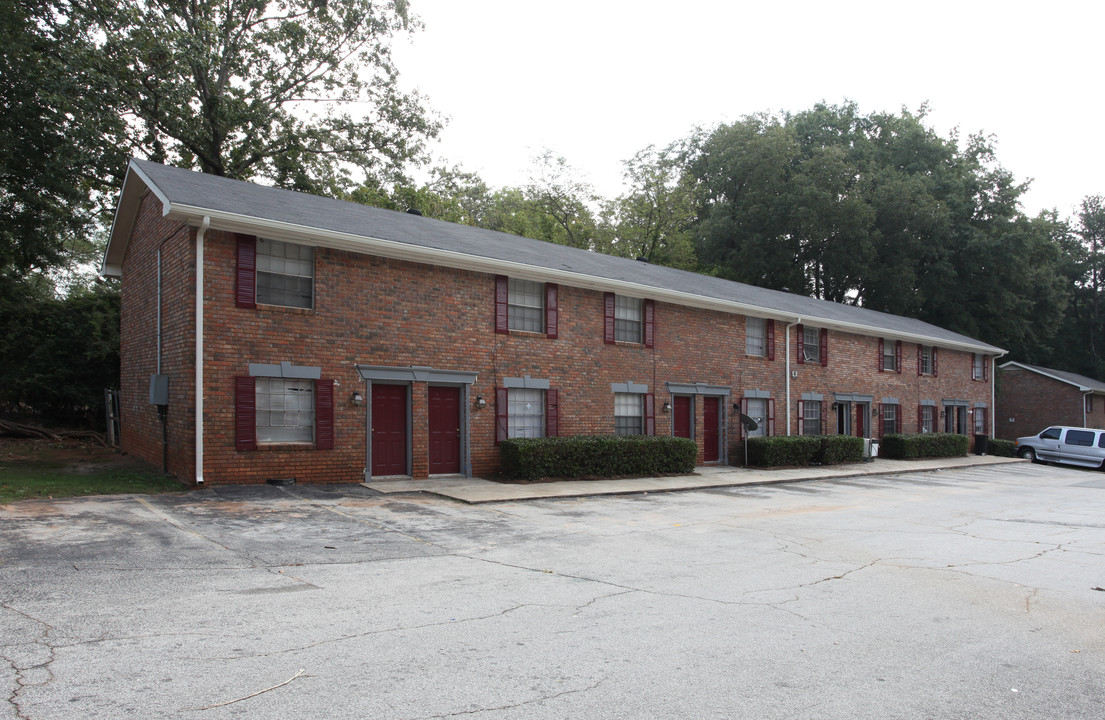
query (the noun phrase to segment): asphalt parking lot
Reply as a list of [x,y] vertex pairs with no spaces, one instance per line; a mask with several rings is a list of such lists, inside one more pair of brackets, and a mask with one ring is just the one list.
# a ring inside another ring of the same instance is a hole
[[1105,498],[1105,473],[1020,464],[949,471],[670,493],[468,505],[429,496],[378,496],[363,488],[214,488],[179,496],[133,496],[16,503],[0,510],[0,717],[51,720],[63,718],[458,718],[1080,718],[1100,716],[1105,705]]

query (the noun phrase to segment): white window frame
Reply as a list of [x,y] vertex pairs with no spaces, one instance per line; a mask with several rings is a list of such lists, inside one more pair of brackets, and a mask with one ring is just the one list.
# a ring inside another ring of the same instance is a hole
[[254,378],[256,409],[256,438],[258,443],[314,443],[316,422],[315,413],[315,381],[310,379],[259,376]]
[[985,356],[977,353],[973,353],[972,358],[972,380],[982,380],[984,377],[984,360]]
[[535,438],[544,437],[546,433],[546,399],[544,389],[508,388],[507,433],[507,438]]
[[923,405],[921,408],[921,427],[917,430],[922,433],[929,433],[935,431],[937,418],[936,410],[935,406],[929,405]]
[[614,322],[614,339],[616,342],[643,343],[644,329],[644,303],[642,299],[619,295],[615,295]]
[[[892,403],[882,403],[882,410],[881,435],[901,433],[899,405]],[[889,432],[886,428],[888,422],[893,423],[893,427]]]
[[897,341],[884,339],[883,342],[883,369],[887,372],[897,372]]
[[545,333],[545,283],[536,281],[508,278],[508,328],[513,331]]
[[766,322],[765,318],[749,317],[746,318],[746,355],[760,357],[766,357],[767,353]]
[[614,393],[614,429],[615,435],[645,435],[644,395],[637,393]]
[[986,426],[986,408],[977,407],[973,409],[972,425],[974,434],[988,434]]
[[314,264],[314,247],[263,238],[258,238],[255,253],[256,271],[256,282],[255,297],[258,304],[309,309],[313,309],[315,269]]
[[[812,400],[804,401],[803,422],[803,435],[814,436],[822,434],[822,401]],[[816,425],[817,432],[810,432],[811,422]]]
[[748,416],[757,420],[758,426],[756,430],[746,431],[746,436],[750,438],[755,437],[762,437],[767,435],[768,414],[769,400],[764,398],[745,398]]
[[922,375],[933,375],[933,346],[929,345],[921,345],[921,366],[920,371]]
[[[821,332],[820,328],[804,326],[803,331],[803,357],[805,362],[817,364],[821,363]],[[812,334],[813,342],[809,342]]]

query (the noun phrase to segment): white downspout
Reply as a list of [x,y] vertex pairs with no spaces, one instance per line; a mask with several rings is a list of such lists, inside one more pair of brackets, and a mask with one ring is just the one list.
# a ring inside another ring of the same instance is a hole
[[1009,353],[1002,352],[1001,354],[993,356],[992,360],[991,377],[991,402],[990,425],[989,434],[991,438],[996,438],[996,380],[997,360]]
[[790,437],[791,433],[791,364],[790,341],[790,329],[803,322],[800,317],[785,327],[785,386],[786,418],[787,428],[786,435]]
[[203,449],[204,375],[203,350],[204,328],[203,303],[204,285],[204,236],[211,223],[209,215],[204,217],[197,231],[196,242],[196,290],[195,305],[196,315],[195,319],[196,337],[195,378],[195,481],[197,485],[203,485]]

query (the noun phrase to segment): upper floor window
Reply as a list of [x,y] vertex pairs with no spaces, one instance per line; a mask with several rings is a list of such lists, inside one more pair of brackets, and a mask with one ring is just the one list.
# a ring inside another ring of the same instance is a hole
[[766,355],[766,322],[763,318],[749,317],[746,320],[746,354],[748,355],[761,357]]
[[654,347],[654,304],[652,300],[628,297],[608,292],[604,294],[604,341],[608,344],[619,342],[642,344],[646,347]]
[[544,313],[545,307],[544,299],[545,291],[544,283],[511,278],[508,283],[508,319],[509,329],[530,332],[541,333],[545,331]]
[[805,362],[816,363],[820,363],[821,359],[820,350],[820,334],[817,328],[804,327],[803,330],[803,357]]
[[901,372],[900,362],[901,342],[888,339],[879,339],[880,371],[891,372]]
[[920,345],[918,351],[918,374],[923,375],[936,375],[936,349],[932,346]]
[[983,380],[987,379],[987,370],[986,355],[976,353],[972,355],[972,379],[977,380]]
[[312,247],[272,240],[258,239],[256,251],[256,303],[303,308],[311,308],[313,303],[314,256]]

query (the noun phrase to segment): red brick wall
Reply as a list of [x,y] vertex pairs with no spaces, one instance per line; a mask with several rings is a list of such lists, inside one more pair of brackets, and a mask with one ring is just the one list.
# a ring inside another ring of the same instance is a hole
[[1084,397],[1077,387],[1016,366],[999,369],[997,388],[997,411],[996,416],[997,438],[1011,439],[1036,434],[1051,425],[1083,426],[1083,420],[1088,427],[1105,429],[1105,410],[1099,397],[1094,398],[1094,412],[1083,415]]
[[[275,307],[237,308],[234,299],[236,257],[233,237],[211,230],[205,238],[205,481],[212,483],[247,483],[294,476],[299,482],[352,482],[364,479],[367,407],[354,407],[349,400],[354,390],[365,391],[355,365],[418,366],[479,373],[470,393],[489,402],[485,410],[470,409],[471,459],[475,475],[494,473],[499,465],[495,443],[495,390],[507,376],[546,379],[560,394],[560,434],[610,434],[614,428],[612,383],[643,383],[656,397],[656,434],[671,435],[673,417],[660,409],[670,398],[663,383],[703,383],[731,388],[731,396],[722,402],[730,457],[739,443],[733,407],[746,390],[770,391],[776,406],[776,434],[786,434],[785,326],[776,322],[776,360],[745,356],[745,317],[656,302],[654,347],[603,342],[603,293],[560,285],[558,340],[527,333],[494,333],[494,277],[490,274],[450,269],[323,248],[315,249],[315,308],[308,310]],[[194,396],[189,392],[195,336],[190,330],[194,276],[194,231],[172,235],[176,227],[163,221],[156,199],[146,198],[124,266],[123,427],[124,449],[160,463],[160,433],[154,409],[147,404],[148,375],[154,371],[153,254],[160,243],[167,259],[164,308],[172,308],[166,319],[164,371],[171,375],[170,470],[187,480],[193,476],[191,434]],[[916,345],[903,344],[903,373],[878,373],[878,339],[830,331],[828,367],[795,364],[795,335],[791,328],[791,367],[799,374],[792,384],[791,431],[797,432],[796,402],[804,391],[824,394],[825,432],[835,432],[835,414],[830,411],[833,391],[872,394],[876,405],[887,395],[900,399],[904,431],[916,431],[916,402],[951,398],[990,403],[990,382],[970,381],[970,354],[940,349],[938,378],[916,376]],[[322,377],[335,380],[335,448],[327,451],[280,446],[242,452],[235,449],[233,377],[248,374],[248,363],[281,363],[321,367]],[[427,473],[427,384],[413,383],[413,476]],[[703,438],[702,399],[694,402],[696,438]]]

